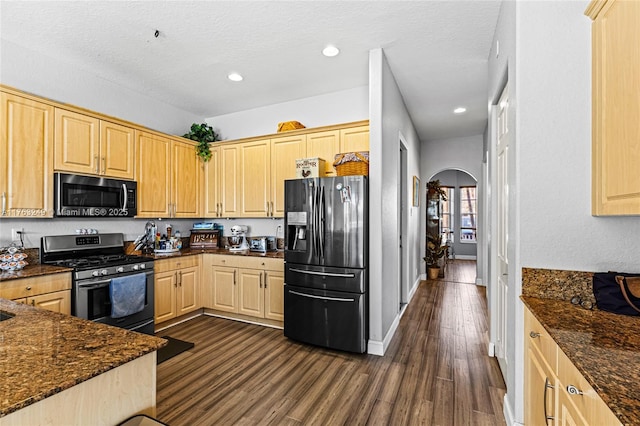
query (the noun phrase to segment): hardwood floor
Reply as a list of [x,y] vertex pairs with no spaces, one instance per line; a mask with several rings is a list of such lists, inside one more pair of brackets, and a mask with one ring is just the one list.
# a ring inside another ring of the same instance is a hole
[[165,330],[162,334],[194,342],[194,348],[159,365],[157,372],[157,418],[171,426],[188,425],[270,424],[283,425],[497,425],[504,424],[502,405],[505,388],[496,360],[486,355],[488,334],[487,309],[484,287],[451,279],[471,276],[475,279],[475,262],[456,260],[450,263],[445,280],[423,281],[406,310],[385,356],[359,355],[327,350],[297,343],[284,337],[281,330],[211,317],[203,316]]

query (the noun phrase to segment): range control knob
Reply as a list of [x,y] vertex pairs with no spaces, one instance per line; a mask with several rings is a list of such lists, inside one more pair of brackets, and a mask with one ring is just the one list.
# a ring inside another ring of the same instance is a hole
[[140,269],[145,269],[146,268],[145,264],[140,264]]
[[124,272],[124,267],[121,266],[117,268],[116,271],[116,272],[120,273]]
[[139,265],[135,264],[136,265],[133,265],[132,269],[136,271],[139,270]]
[[96,277],[99,276],[99,271],[96,270],[92,272],[92,276]]
[[109,272],[105,269],[104,269],[100,271],[100,274],[104,276],[106,276],[108,273]]

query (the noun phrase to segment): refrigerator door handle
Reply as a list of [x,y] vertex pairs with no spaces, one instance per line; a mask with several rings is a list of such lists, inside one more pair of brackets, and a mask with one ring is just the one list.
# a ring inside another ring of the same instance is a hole
[[289,292],[296,295],[309,298],[324,300],[332,301],[347,302],[355,302],[355,299],[340,298],[330,297],[319,296],[302,293],[291,290]]
[[303,270],[295,268],[290,268],[289,271],[294,272],[310,275],[328,276],[333,277],[350,278],[354,278],[356,274],[344,274],[336,273],[322,272]]
[[324,260],[324,237],[325,223],[324,225],[325,219],[325,201],[324,186],[320,187],[319,202],[319,224],[320,228],[319,233],[319,247],[320,257]]

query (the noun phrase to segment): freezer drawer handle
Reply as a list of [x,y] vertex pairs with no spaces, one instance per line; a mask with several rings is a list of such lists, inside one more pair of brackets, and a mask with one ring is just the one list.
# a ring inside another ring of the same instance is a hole
[[301,293],[291,290],[290,289],[290,293],[293,294],[304,297],[317,299],[324,300],[334,301],[345,302],[355,302],[355,299],[336,298],[332,297],[325,297],[312,295]]
[[302,270],[294,268],[290,268],[290,271],[305,274],[313,275],[328,276],[335,277],[354,278],[356,274],[346,274],[332,273],[322,272],[310,271]]

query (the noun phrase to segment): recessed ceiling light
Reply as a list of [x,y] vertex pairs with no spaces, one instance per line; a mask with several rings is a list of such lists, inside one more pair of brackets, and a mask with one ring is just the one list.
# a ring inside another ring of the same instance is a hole
[[340,52],[338,48],[332,45],[328,45],[328,46],[324,48],[322,52],[323,54],[324,55],[328,57],[333,57],[339,54],[339,52]]
[[243,79],[242,75],[241,75],[237,73],[231,73],[228,75],[228,79],[232,81],[237,82],[242,81]]
[[466,112],[468,110],[464,107],[458,107],[452,111],[456,114],[461,114]]

